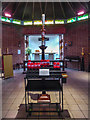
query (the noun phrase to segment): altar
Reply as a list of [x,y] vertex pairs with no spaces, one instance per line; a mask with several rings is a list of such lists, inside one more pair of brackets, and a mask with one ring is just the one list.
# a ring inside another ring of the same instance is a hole
[[[32,53],[34,60],[41,60],[42,56],[42,53],[38,52],[33,52],[35,53]],[[54,55],[57,54],[53,52],[49,53],[50,52],[46,53],[45,54],[45,59],[54,60]]]

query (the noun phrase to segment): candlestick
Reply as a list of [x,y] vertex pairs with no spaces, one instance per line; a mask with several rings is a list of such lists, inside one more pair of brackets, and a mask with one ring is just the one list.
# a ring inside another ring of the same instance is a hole
[[84,48],[82,48],[82,50],[81,55],[84,56]]

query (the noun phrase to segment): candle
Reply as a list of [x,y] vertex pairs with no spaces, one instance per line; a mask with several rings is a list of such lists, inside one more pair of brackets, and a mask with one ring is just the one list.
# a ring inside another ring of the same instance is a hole
[[44,26],[45,22],[45,14],[42,14],[42,23]]

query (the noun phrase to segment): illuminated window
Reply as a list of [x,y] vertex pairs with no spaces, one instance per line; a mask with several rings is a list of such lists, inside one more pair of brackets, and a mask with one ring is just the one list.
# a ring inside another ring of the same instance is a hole
[[52,20],[47,20],[46,19],[45,24],[54,24],[54,21]]
[[79,16],[77,17],[77,21],[81,20],[88,19],[88,14],[84,14],[86,15]]
[[67,18],[67,23],[71,23],[76,21],[76,17],[68,19]]
[[10,24],[11,20],[10,18],[3,17],[2,15],[1,20],[1,21],[8,22],[9,22]]
[[14,19],[13,18],[12,23],[17,24],[21,24],[21,21],[19,20]]
[[40,20],[35,20],[34,23],[34,25],[41,25],[42,23],[42,21]]
[[24,21],[24,25],[32,25],[32,21]]
[[55,24],[64,24],[64,20],[55,20]]

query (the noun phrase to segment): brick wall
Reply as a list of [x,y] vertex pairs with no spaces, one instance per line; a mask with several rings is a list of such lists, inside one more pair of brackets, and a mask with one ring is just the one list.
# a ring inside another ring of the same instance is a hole
[[[65,33],[65,29],[64,25],[45,25],[46,33],[47,34],[62,34],[60,33],[64,34]],[[29,35],[34,34],[41,34],[41,30],[42,26],[36,25],[38,26],[24,26],[23,33],[24,34],[31,34]]]
[[[67,46],[67,49],[65,49],[65,56],[78,56],[83,57],[81,56],[82,46],[84,49],[84,53],[85,53],[84,57],[85,63],[85,69],[87,72],[88,68],[88,21],[83,21],[81,22],[80,20],[80,22],[69,24],[66,25],[66,32],[64,36],[65,42],[66,43],[68,43],[68,41],[72,41],[72,46]],[[73,63],[68,63],[68,67],[70,68],[74,68],[77,69],[77,64]]]
[[[29,34],[29,35],[34,34],[41,34],[41,26],[23,26],[6,23],[3,23],[2,26],[2,53],[5,54],[6,54],[6,48],[8,48],[9,52],[9,54],[13,54],[13,64],[20,63],[22,63],[23,62],[25,53],[24,54],[25,49],[24,46],[25,48],[24,43],[24,35]],[[57,26],[51,25],[47,25],[46,28],[46,33],[48,34],[52,34],[65,33],[65,29],[64,25],[58,25],[60,26],[56,25]],[[19,49],[21,50],[21,54],[19,56],[17,52],[18,50]],[[19,40],[21,44],[21,45],[20,49],[18,46]]]
[[[65,25],[66,26],[62,25],[49,25],[45,26],[46,30],[46,34],[56,34],[65,33],[64,38],[65,42],[70,41],[72,41],[72,46],[68,46],[66,50],[65,48],[65,56],[70,55],[80,56],[81,58],[81,48],[84,47],[85,53],[85,57],[84,55],[85,61],[85,70],[89,69],[88,68],[88,26],[87,21],[83,21],[83,22],[74,23]],[[22,62],[24,59],[24,35],[27,34],[41,34],[41,26],[23,26],[11,24],[7,24],[3,23],[2,28],[2,40],[3,54],[6,54],[6,48],[10,49],[9,50],[9,53],[12,54],[13,54],[13,64],[17,63],[18,62]],[[68,67],[72,68],[76,68],[77,70],[77,64],[71,64],[73,63],[69,64],[68,63]],[[21,54],[19,55],[17,54],[17,50],[20,49],[21,49]],[[20,41],[21,43],[21,48],[18,47],[18,42]]]
[[[90,73],[90,14],[89,12],[89,16],[88,25],[88,54],[89,52],[88,57],[88,70]],[[89,3],[90,5],[90,2]]]
[[[5,54],[6,54],[6,48],[8,48],[9,54],[13,54],[13,64],[19,63],[23,62],[24,58],[24,38],[22,32],[22,26],[10,24],[4,23],[2,25],[2,53]],[[18,44],[20,40],[21,47],[19,49]],[[21,54],[18,54],[18,49],[21,50]]]

